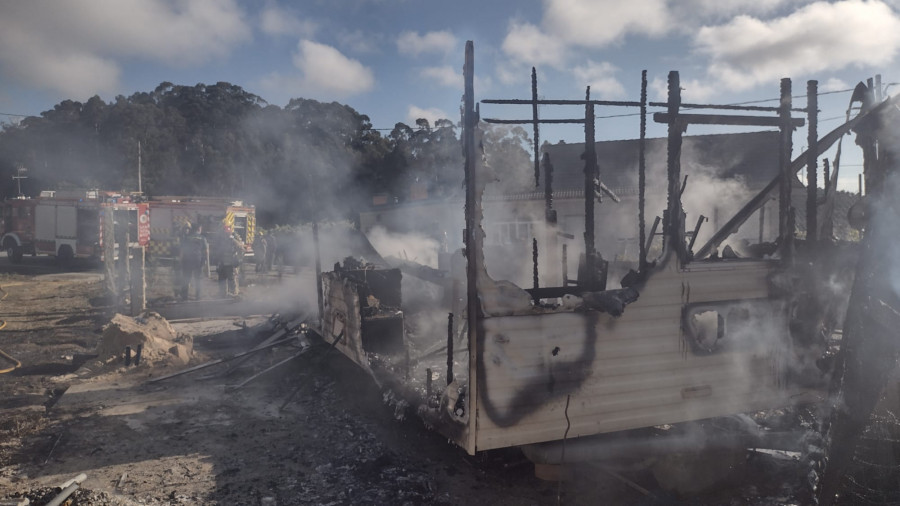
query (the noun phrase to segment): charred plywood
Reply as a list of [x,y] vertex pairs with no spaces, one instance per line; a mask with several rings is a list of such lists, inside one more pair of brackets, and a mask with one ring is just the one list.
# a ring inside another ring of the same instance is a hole
[[323,274],[324,310],[323,329],[326,339],[336,342],[335,346],[355,362],[368,370],[369,365],[368,354],[394,355],[405,352],[403,334],[403,314],[400,308],[401,297],[400,290],[401,275],[398,269],[342,269]]

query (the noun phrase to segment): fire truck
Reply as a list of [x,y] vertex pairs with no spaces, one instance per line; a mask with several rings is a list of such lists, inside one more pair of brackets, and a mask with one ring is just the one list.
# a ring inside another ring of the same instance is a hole
[[[14,263],[19,262],[25,254],[56,256],[62,263],[77,258],[102,258],[103,232],[103,215],[111,212],[115,219],[129,223],[130,237],[144,243],[149,239],[149,228],[139,223],[149,224],[149,209],[147,204],[133,201],[131,197],[113,192],[94,190],[62,190],[58,191],[43,191],[38,198],[18,198],[5,201],[2,207],[0,246],[6,250],[8,258]],[[123,219],[123,213],[136,213],[136,219]]]
[[206,233],[223,227],[235,234],[244,244],[245,256],[253,256],[252,244],[255,238],[255,207],[234,199],[210,197],[184,196],[158,196],[150,199],[150,232],[149,255],[154,258],[171,258],[175,256],[179,239],[186,229],[193,225],[201,225]]

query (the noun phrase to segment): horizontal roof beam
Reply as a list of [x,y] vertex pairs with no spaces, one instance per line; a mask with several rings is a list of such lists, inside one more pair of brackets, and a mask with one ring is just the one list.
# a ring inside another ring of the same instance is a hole
[[[767,112],[779,112],[782,108],[775,106],[755,106],[733,105],[699,104],[681,103],[681,109],[708,109],[733,110]],[[668,102],[650,102],[648,105],[655,107],[668,107]],[[806,112],[807,108],[792,108],[791,111],[796,112]]]
[[512,105],[532,105],[536,103],[538,105],[583,105],[590,104],[604,106],[614,106],[637,107],[641,107],[641,102],[627,101],[580,100],[548,100],[544,99],[540,100],[520,99],[483,99],[481,103],[489,104]]
[[[577,119],[540,119],[536,122],[543,124],[582,124],[586,122],[583,118]],[[483,118],[482,121],[494,124],[534,124],[535,120],[505,120],[499,119]]]
[[[752,116],[729,115],[707,114],[678,114],[676,119],[680,122],[691,124],[726,125],[749,126],[770,126],[774,127],[781,126],[782,120],[778,117]],[[653,115],[654,121],[658,123],[670,123],[670,114],[660,112]],[[791,126],[800,127],[805,124],[804,118],[790,118]]]

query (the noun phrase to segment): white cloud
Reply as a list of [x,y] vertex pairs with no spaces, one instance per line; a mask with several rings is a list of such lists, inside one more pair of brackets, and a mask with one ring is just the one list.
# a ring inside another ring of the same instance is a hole
[[841,80],[842,79],[831,77],[825,83],[820,83],[818,88],[819,92],[828,92],[850,89],[854,88],[845,81]]
[[762,14],[771,13],[779,8],[789,4],[808,3],[808,0],[680,0],[680,8],[671,10],[671,14],[689,23],[691,19],[727,18],[739,14]]
[[421,70],[421,76],[438,84],[445,87],[462,88],[463,86],[463,78],[461,72],[457,72],[452,66],[446,65],[447,66],[433,67],[427,67]]
[[381,53],[381,49],[384,44],[385,35],[377,33],[369,33],[358,30],[349,31],[345,30],[337,33],[338,46],[352,53],[361,54],[374,54]]
[[35,0],[27,2],[5,2],[0,20],[0,69],[4,75],[12,76],[24,84],[56,91],[71,98],[84,99],[96,93],[118,90],[122,59],[153,60],[176,66],[201,63],[209,59],[227,55],[234,46],[249,39],[252,31],[243,20],[244,14],[234,0],[119,0],[112,2],[56,2]]
[[307,40],[301,40],[298,45],[298,50],[293,56],[293,64],[300,71],[300,75],[284,75],[277,73],[271,74],[261,81],[261,86],[265,89],[281,94],[286,92],[292,96],[302,96],[306,98],[329,99],[340,99],[366,92],[373,88],[375,81],[373,71],[358,61],[347,57],[333,47]]
[[310,20],[301,19],[297,13],[283,8],[278,5],[274,2],[268,2],[260,14],[260,27],[263,32],[269,35],[279,35],[292,36],[300,38],[312,38],[317,29],[316,23]]
[[608,62],[596,62],[589,60],[583,65],[576,66],[572,71],[576,83],[580,88],[588,84],[591,88],[591,96],[600,99],[608,99],[621,97],[625,95],[625,88],[615,76],[618,69]]
[[703,27],[696,36],[695,43],[698,52],[710,57],[709,73],[725,85],[737,90],[744,90],[761,83],[775,83],[781,77],[798,77],[805,74],[865,65],[882,66],[891,63],[900,48],[900,16],[881,1],[845,0],[833,3],[821,1],[806,6],[786,16],[766,21],[747,16],[738,16],[725,25]]
[[532,65],[547,64],[554,67],[559,68],[563,65],[566,57],[566,47],[559,38],[542,32],[537,26],[526,23],[511,22],[508,32],[502,44],[503,51],[514,60]]
[[661,35],[667,31],[669,24],[669,11],[664,0],[545,0],[543,23],[545,30],[555,38],[561,38],[569,44],[591,47],[601,47],[618,40],[630,32],[649,35]]
[[[695,79],[682,80],[681,78],[680,82],[682,102],[703,103],[715,95],[717,91],[717,87],[713,84]],[[648,84],[649,91],[652,90],[654,98],[650,100],[664,101],[668,101],[668,84],[667,80],[659,77],[654,77]]]
[[450,31],[438,31],[430,32],[420,35],[416,32],[407,31],[400,34],[396,42],[399,53],[411,56],[418,56],[424,53],[448,53],[456,49],[457,43],[456,37]]
[[450,119],[450,116],[442,110],[435,108],[421,108],[414,105],[410,105],[407,114],[407,124],[413,126],[414,126],[416,120],[422,118],[427,119],[432,126],[433,126],[438,119]]

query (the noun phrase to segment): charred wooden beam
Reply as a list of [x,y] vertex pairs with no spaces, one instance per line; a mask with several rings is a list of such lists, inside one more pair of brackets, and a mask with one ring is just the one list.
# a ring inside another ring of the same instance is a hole
[[584,236],[585,248],[585,267],[586,279],[582,280],[579,275],[579,283],[583,283],[585,288],[591,290],[596,289],[596,274],[595,265],[596,261],[594,211],[594,182],[597,171],[595,144],[594,105],[590,100],[590,86],[586,88],[585,111],[585,151],[584,155],[585,163],[583,171],[584,177],[584,192],[585,226]]
[[656,216],[653,224],[649,233],[646,241],[645,250],[649,250],[649,249],[652,244],[653,239],[657,234],[657,230],[660,224],[661,220],[660,216]]
[[[671,246],[680,259],[685,259],[685,246],[684,239],[683,212],[680,197],[679,182],[681,178],[681,168],[680,161],[682,145],[682,137],[686,124],[682,120],[680,113],[681,96],[680,77],[678,71],[670,71],[668,77],[668,110],[664,117],[668,125],[667,158],[668,201],[667,206],[668,221],[664,224],[664,232],[669,241]],[[657,114],[653,118],[658,121]]]
[[[477,214],[481,211],[475,208],[481,205],[480,197],[476,195],[477,187],[475,168],[476,159],[475,130],[478,119],[475,112],[474,87],[474,43],[467,40],[465,52],[464,75],[463,134],[465,181],[466,194],[465,201],[465,236],[467,285],[466,290],[466,305],[468,329],[469,366],[468,404],[466,410],[474,415],[469,418],[474,422],[477,396],[477,375],[471,374],[473,365],[477,362],[478,350],[478,323],[479,307],[477,283],[479,265],[478,261],[481,245],[478,238],[481,233],[481,224]],[[466,438],[466,449],[471,453],[475,452],[475,433],[473,429]]]
[[[584,100],[536,100],[537,104],[542,105],[572,105],[617,106],[628,106],[637,107],[641,106],[641,102],[629,101],[616,101],[594,100],[588,98]],[[512,105],[530,105],[536,101],[525,99],[485,99],[480,102],[487,104]]]
[[[778,117],[750,116],[709,114],[678,114],[678,120],[685,124],[731,125],[740,126],[768,126],[772,127],[779,126],[783,123],[783,119]],[[669,123],[669,114],[660,112],[653,115],[654,121],[658,123]],[[805,124],[804,119],[800,118],[789,119],[791,126],[800,127]]]
[[[725,110],[750,111],[765,112],[778,112],[782,109],[777,106],[748,106],[742,105],[704,104],[700,104],[682,103],[682,109],[702,109]],[[650,102],[649,105],[655,107],[666,107],[668,103],[662,102]],[[807,108],[792,108],[792,112],[806,112]]]
[[817,166],[818,152],[817,148],[818,138],[817,127],[818,115],[817,94],[817,81],[811,80],[807,82],[808,136],[807,173],[807,192],[806,217],[807,241],[811,243],[818,241],[817,232],[818,227],[817,220],[817,210],[818,206],[817,183],[818,170]]
[[[543,124],[581,124],[586,122],[583,118],[575,118],[573,119],[539,119],[536,123]],[[501,119],[483,118],[482,121],[492,124],[531,124],[535,123],[535,120],[509,120]]]
[[791,113],[791,80],[785,77],[781,82],[780,92],[781,102],[781,110],[779,114],[781,132],[779,157],[780,173],[779,224],[779,240],[783,261],[789,262],[791,258],[794,232],[791,216],[791,197],[792,183],[795,173],[791,169],[792,142]]
[[544,190],[545,204],[545,218],[547,223],[557,223],[556,214],[553,209],[553,199],[552,195],[553,179],[553,174],[554,168],[551,162],[549,153],[544,153],[541,163],[542,163],[545,177],[545,186]]
[[539,187],[540,176],[540,172],[539,149],[540,151],[539,134],[538,101],[536,68],[532,66],[532,103],[533,125],[534,147],[534,167],[535,187]]
[[639,273],[644,274],[647,266],[647,254],[645,222],[646,192],[646,141],[647,107],[647,70],[643,70],[641,81],[640,131],[638,164],[639,174],[639,180],[638,184],[639,198],[638,220],[639,224]]
[[453,321],[454,317],[453,313],[448,313],[447,340],[447,383],[448,385],[452,383],[454,378],[453,367],[454,363],[453,350],[454,341],[453,336]]

